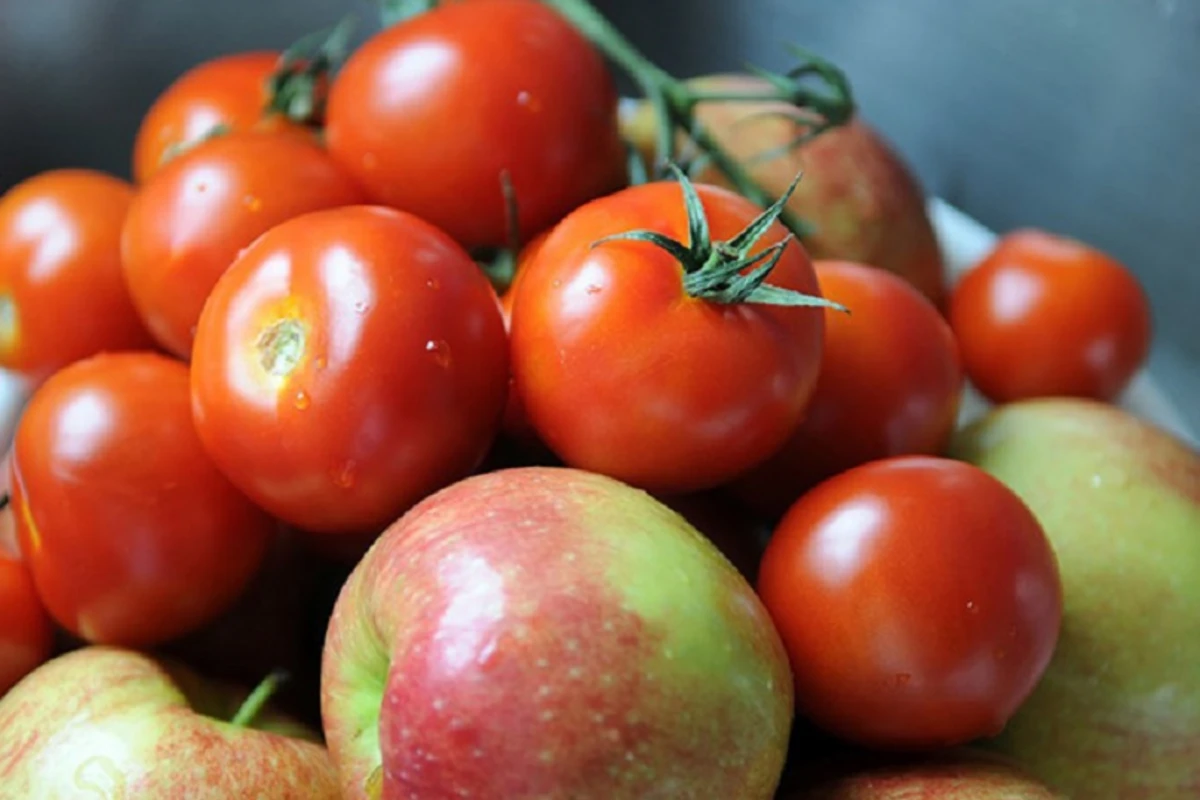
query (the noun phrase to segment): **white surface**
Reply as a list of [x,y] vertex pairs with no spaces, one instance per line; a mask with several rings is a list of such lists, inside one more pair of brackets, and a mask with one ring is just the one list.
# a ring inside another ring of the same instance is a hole
[[[948,269],[952,280],[960,276],[983,257],[995,245],[996,235],[973,218],[935,197],[929,204],[929,211],[943,249]],[[1149,373],[1142,371],[1134,380],[1118,403],[1133,414],[1156,424],[1194,446],[1198,444],[1195,432],[1190,429],[1179,410],[1154,382]],[[968,387],[960,413],[960,423],[966,423],[986,412],[989,404],[973,389]]]
[[[929,206],[931,217],[940,240],[952,278],[959,276],[986,254],[995,243],[995,234],[962,212],[934,197]],[[1141,372],[1133,382],[1119,404],[1135,414],[1154,423],[1194,445],[1198,444],[1197,436],[1188,426],[1174,404],[1165,395],[1146,372]],[[0,369],[0,447],[6,450],[11,440],[21,409],[29,394],[26,384],[6,371]],[[961,407],[960,422],[965,423],[976,418],[987,410],[988,404],[969,386]]]

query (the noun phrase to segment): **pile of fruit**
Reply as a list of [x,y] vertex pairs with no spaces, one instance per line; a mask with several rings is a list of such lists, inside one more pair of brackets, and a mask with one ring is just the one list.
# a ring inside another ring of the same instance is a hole
[[[0,196],[0,363],[28,389],[7,457],[0,549],[0,798],[785,798],[1180,798],[1200,796],[1200,461],[1195,449],[1118,405],[1149,351],[1153,327],[1145,295],[1127,268],[1090,245],[1035,228],[1011,232],[960,281],[950,280],[920,187],[901,158],[858,114],[847,78],[833,64],[798,50],[796,69],[675,79],[641,54],[585,0],[386,2],[386,24],[356,47],[344,22],[279,52],[222,55],[181,75],[147,111],[132,149],[132,180],[79,168],[33,175]],[[995,404],[965,428],[957,422],[968,389]],[[617,97],[618,68],[641,90],[635,100]]]

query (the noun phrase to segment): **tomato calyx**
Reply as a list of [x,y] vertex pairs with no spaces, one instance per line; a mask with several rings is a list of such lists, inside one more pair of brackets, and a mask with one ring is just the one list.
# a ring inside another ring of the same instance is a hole
[[242,703],[230,721],[231,726],[245,728],[252,727],[265,708],[270,699],[275,695],[283,683],[287,681],[289,676],[285,670],[274,670],[265,677],[251,692]]
[[592,247],[619,240],[647,242],[671,254],[683,268],[683,286],[689,296],[722,304],[753,303],[784,306],[823,307],[846,311],[845,307],[824,298],[769,284],[765,282],[795,237],[792,233],[775,244],[756,253],[751,252],[757,243],[779,219],[801,176],[797,175],[785,193],[736,235],[726,241],[713,241],[707,215],[693,183],[678,165],[670,164],[669,168],[680,184],[688,217],[690,242],[688,246],[657,231],[634,230],[605,237],[593,243]]
[[276,69],[267,81],[268,102],[264,112],[278,114],[294,122],[318,127],[323,120],[329,74],[336,70],[350,54],[350,41],[356,25],[356,18],[348,14],[332,27],[303,36],[284,51]]
[[388,27],[432,10],[438,5],[438,0],[380,0],[380,15],[383,26]]
[[255,344],[264,371],[274,377],[285,377],[293,372],[304,355],[307,341],[307,331],[304,325],[296,319],[287,318],[274,322],[261,332]]
[[501,294],[509,288],[515,276],[521,249],[523,245],[519,222],[519,208],[516,193],[508,169],[502,169],[499,177],[505,208],[506,240],[506,247],[492,249],[474,254],[474,259],[487,277],[496,291]]

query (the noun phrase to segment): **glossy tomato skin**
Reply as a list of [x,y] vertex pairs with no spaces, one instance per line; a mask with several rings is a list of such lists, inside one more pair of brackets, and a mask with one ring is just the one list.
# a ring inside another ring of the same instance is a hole
[[1056,559],[1035,517],[1013,492],[981,470],[960,462],[928,456],[906,456],[872,462],[829,479],[798,500],[776,528],[760,567],[758,589],[789,651],[796,684],[798,709],[829,732],[856,743],[876,748],[931,749],[951,746],[997,733],[1036,685],[1054,651],[1061,623],[1062,593]]
[[277,226],[251,245],[219,281],[202,313],[192,360],[192,392],[195,418],[206,449],[234,483],[268,510],[301,529],[316,533],[351,534],[378,532],[423,496],[470,472],[485,456],[499,427],[507,391],[508,357],[504,325],[494,289],[467,253],[439,229],[411,215],[383,207],[351,206],[306,214]]
[[63,628],[89,642],[138,647],[155,645],[187,633],[214,619],[234,602],[260,564],[276,523],[237,491],[218,471],[201,448],[191,417],[187,366],[162,354],[144,353],[102,354],[73,364],[53,376],[34,394],[18,426],[11,463],[12,500],[21,550],[48,611]]
[[178,78],[159,95],[144,116],[135,137],[132,168],[134,181],[139,184],[147,180],[179,151],[202,139],[216,128],[232,130],[262,129],[288,132],[309,139],[312,134],[303,126],[292,123],[280,115],[267,113],[269,98],[268,81],[279,64],[280,53],[273,51],[253,51],[222,56],[194,66]]
[[961,279],[951,295],[949,318],[959,342],[969,378],[985,397],[999,403],[1034,397],[1071,396],[1113,401],[1122,393],[1148,356],[1153,332],[1148,298],[1136,278],[1124,265],[1094,247],[1063,236],[1034,229],[1023,229],[1004,235],[990,253]]
[[377,202],[414,213],[442,228],[467,248],[506,245],[506,214],[501,175],[507,171],[516,194],[521,234],[531,238],[589,199],[619,188],[626,180],[626,154],[619,135],[616,87],[601,56],[556,12],[536,0],[482,0],[448,4],[375,34],[348,59],[329,90],[326,132],[328,147]]
[[359,203],[363,198],[361,191],[331,157],[315,143],[293,136],[257,131],[225,134],[200,144],[173,160],[143,185],[131,207],[122,232],[122,264],[132,298],[147,327],[166,350],[183,359],[189,358],[201,309],[216,282],[244,247],[275,225],[306,212]]
[[101,351],[149,348],[154,345],[134,308],[122,276],[120,260],[120,231],[135,191],[129,183],[95,170],[63,169],[41,173],[13,187],[0,200],[0,365],[38,382],[62,366]]
[[964,381],[960,352],[950,327],[935,306],[906,280],[877,268],[851,262],[817,260],[815,267],[822,295],[851,309],[849,314],[827,309],[821,371],[803,422],[780,451],[736,482],[735,493],[765,516],[777,519],[800,495],[823,480],[852,467],[885,457],[914,454],[938,455],[943,452],[955,427]]
[[[689,228],[680,185],[671,181],[633,187],[585,205],[556,226],[517,284],[511,332],[515,385],[538,437],[569,465],[605,474],[658,493],[683,493],[711,488],[736,477],[777,450],[798,423],[813,391],[819,367],[824,325],[821,309],[751,304],[722,304],[692,297],[684,290],[680,264],[665,250],[645,242],[612,241],[593,247],[603,237],[636,229],[649,229],[686,242]],[[697,186],[716,241],[730,239],[761,212],[754,204],[724,189]],[[807,294],[819,293],[812,265],[803,248],[792,240],[769,278],[770,283]],[[762,238],[757,247],[770,247],[788,234],[778,222]]]
[[[31,575],[20,555],[16,540],[12,511],[10,507],[0,510],[0,610],[0,698],[22,678],[50,657],[53,641],[53,633],[50,619],[37,595]],[[8,472],[7,456],[2,468],[5,478]]]

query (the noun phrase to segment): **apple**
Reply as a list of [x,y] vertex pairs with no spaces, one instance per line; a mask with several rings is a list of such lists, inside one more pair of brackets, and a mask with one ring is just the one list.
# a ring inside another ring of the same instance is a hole
[[1055,550],[1063,582],[1064,605],[1062,631],[1057,649],[1038,687],[991,746],[1015,758],[1043,781],[1075,798],[1150,798],[1168,800],[1200,797],[1200,453],[1128,411],[1090,400],[1045,399],[1024,401],[997,408],[957,435],[950,454],[979,466],[1012,487],[1036,515]]
[[884,755],[862,751],[843,750],[825,754],[820,760],[802,766],[791,774],[789,784],[778,796],[778,800],[933,800],[1065,800],[1065,796],[1036,781],[1014,763],[983,751],[964,748],[940,753],[912,755]]
[[339,797],[335,771],[326,751],[313,732],[262,708],[274,682],[269,679],[248,697],[227,686],[209,683],[183,667],[155,660],[134,651],[109,646],[89,646],[52,659],[30,674],[0,700],[0,795],[16,798],[233,798],[237,797],[334,799]]
[[[940,308],[945,301],[946,273],[941,250],[927,211],[925,192],[913,170],[887,140],[860,116],[801,145],[788,148],[808,127],[810,119],[798,117],[796,108],[783,102],[699,102],[694,111],[697,121],[734,157],[772,198],[782,196],[798,173],[804,175],[787,206],[815,229],[802,240],[812,258],[853,261],[885,269],[906,279]],[[652,107],[644,100],[622,106],[622,132],[650,164],[654,163],[658,120]],[[767,85],[763,78],[745,74],[718,74],[693,78],[688,85],[713,93],[762,91]],[[707,165],[696,178],[701,181],[732,187],[716,166]],[[682,155],[695,155],[695,147],[683,142]]]
[[521,467],[469,477],[429,497],[388,529],[356,567],[336,601],[321,666],[324,733],[347,798],[481,798],[542,797],[615,800],[656,797],[772,798],[782,771],[793,714],[792,677],[779,635],[750,585],[718,550],[679,515],[649,495],[607,477],[563,467]]

